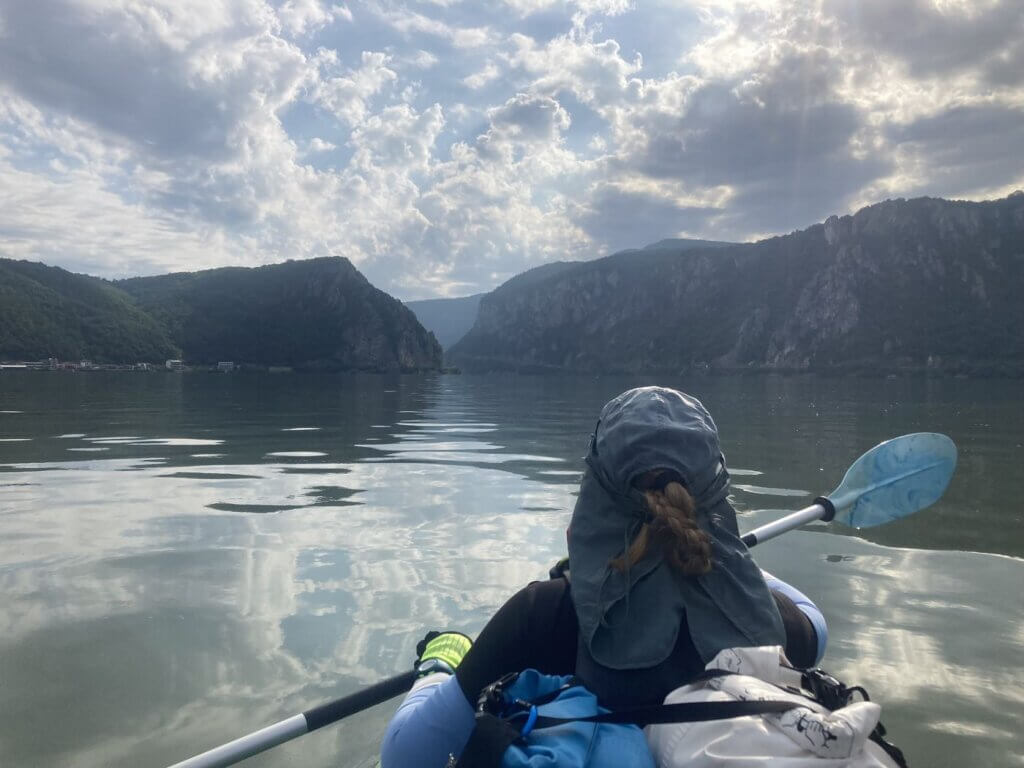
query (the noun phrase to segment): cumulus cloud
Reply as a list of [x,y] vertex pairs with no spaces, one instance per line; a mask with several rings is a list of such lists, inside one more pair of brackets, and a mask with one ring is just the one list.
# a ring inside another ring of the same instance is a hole
[[[354,126],[367,116],[370,99],[398,78],[397,73],[390,67],[391,57],[385,53],[364,51],[361,57],[361,66],[338,75],[326,74],[316,85],[312,92],[314,101],[331,112],[339,120]],[[339,60],[331,52],[321,51],[317,58],[326,72],[335,67]]]
[[335,144],[324,140],[318,137],[314,137],[309,144],[308,150],[313,153],[330,151],[337,148]]
[[355,6],[318,0],[7,0],[0,9],[0,255],[34,258],[107,277],[336,254],[351,258],[377,285],[404,298],[475,293],[546,260],[591,257],[673,236],[743,239],[793,229],[885,196],[919,194],[984,197],[1024,185],[1024,6],[1014,0],[822,0],[690,0],[684,8],[657,0],[511,0],[491,5],[444,1],[368,0]]
[[485,26],[468,26],[452,23],[414,11],[408,7],[389,7],[368,1],[366,8],[389,26],[398,31],[407,39],[413,39],[420,35],[435,37],[446,41],[456,48],[473,48],[482,46],[492,42],[494,36],[490,29]]
[[328,6],[317,0],[286,0],[277,10],[278,17],[289,32],[294,35],[305,35],[317,31],[337,19],[353,21],[352,12],[342,5]]
[[495,79],[500,75],[501,71],[497,65],[493,62],[488,62],[483,69],[476,72],[464,78],[463,81],[466,86],[474,90],[482,88]]

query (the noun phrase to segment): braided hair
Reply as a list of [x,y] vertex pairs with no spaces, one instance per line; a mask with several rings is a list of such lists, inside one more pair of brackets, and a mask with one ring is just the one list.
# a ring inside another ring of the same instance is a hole
[[626,553],[610,562],[618,571],[624,571],[644,558],[652,545],[657,546],[671,567],[686,575],[698,575],[709,572],[712,566],[710,537],[698,525],[695,513],[696,505],[691,495],[681,483],[671,479],[660,488],[656,487],[658,472],[644,474],[638,485],[642,490],[650,513]]

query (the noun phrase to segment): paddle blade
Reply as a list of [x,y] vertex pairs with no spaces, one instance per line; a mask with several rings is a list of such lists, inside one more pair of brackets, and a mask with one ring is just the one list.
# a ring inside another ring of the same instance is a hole
[[836,519],[856,528],[872,527],[902,518],[930,505],[939,499],[945,491],[953,474],[957,458],[957,448],[948,436],[936,433],[912,433],[883,442],[862,455],[848,470],[841,484],[828,497],[836,509]]

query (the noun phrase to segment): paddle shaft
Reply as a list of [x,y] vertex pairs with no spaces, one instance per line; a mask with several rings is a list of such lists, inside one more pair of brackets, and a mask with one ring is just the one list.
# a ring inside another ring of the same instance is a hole
[[169,768],[223,768],[324,726],[388,700],[409,690],[416,677],[414,669],[380,682],[358,692],[319,706],[296,715],[178,763]]
[[820,497],[815,499],[815,503],[810,506],[787,515],[777,520],[757,528],[743,535],[740,540],[749,548],[813,521],[818,520],[829,522],[835,517],[836,508],[828,497]]

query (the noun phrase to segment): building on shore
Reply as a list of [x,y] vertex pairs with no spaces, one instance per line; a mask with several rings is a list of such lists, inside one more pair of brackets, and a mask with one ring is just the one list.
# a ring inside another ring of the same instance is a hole
[[176,371],[184,371],[184,364],[182,360],[178,359],[169,359],[165,361],[165,366],[167,370]]
[[233,371],[235,367],[233,362],[229,361],[222,361],[217,363],[217,371],[228,373]]

